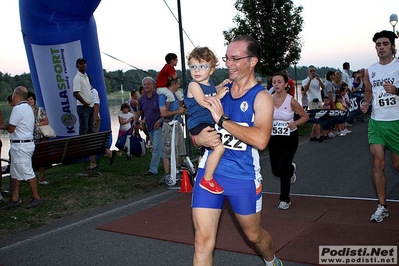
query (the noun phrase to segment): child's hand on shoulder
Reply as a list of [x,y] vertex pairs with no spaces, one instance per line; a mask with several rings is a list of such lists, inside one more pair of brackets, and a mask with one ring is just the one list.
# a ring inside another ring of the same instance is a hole
[[217,98],[221,99],[222,98],[229,92],[229,88],[225,87],[220,88],[217,92]]

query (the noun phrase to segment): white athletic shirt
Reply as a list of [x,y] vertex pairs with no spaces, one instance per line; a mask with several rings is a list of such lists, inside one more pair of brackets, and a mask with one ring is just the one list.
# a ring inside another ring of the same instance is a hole
[[399,88],[399,60],[395,58],[394,60],[387,65],[381,65],[378,63],[373,64],[368,68],[369,78],[372,88],[373,99],[372,110],[371,118],[377,121],[392,121],[399,120],[399,96],[391,94],[386,92],[383,87],[383,84],[387,81],[394,85],[395,87]]
[[9,134],[9,140],[33,140],[33,132],[35,120],[32,110],[32,108],[28,105],[26,101],[22,101],[15,106],[12,110],[9,121],[9,124],[16,127],[14,131]]

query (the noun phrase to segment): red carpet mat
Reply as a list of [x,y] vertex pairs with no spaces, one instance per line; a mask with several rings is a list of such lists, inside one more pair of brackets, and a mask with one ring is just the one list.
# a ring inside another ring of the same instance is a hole
[[[292,204],[288,210],[278,210],[277,207],[279,202],[278,195],[263,194],[263,202],[262,221],[263,227],[273,236],[276,254],[283,260],[312,264],[318,264],[318,251],[320,245],[397,245],[399,241],[399,203],[389,202],[390,216],[381,223],[376,223],[369,221],[369,217],[376,210],[376,201],[312,197],[304,196],[291,196]],[[191,199],[191,194],[183,194],[177,198],[151,208],[101,226],[98,229],[114,232],[193,245],[194,238],[190,207]],[[250,254],[257,254],[250,244],[245,240],[236,220],[227,203],[222,213],[216,247],[218,249]]]

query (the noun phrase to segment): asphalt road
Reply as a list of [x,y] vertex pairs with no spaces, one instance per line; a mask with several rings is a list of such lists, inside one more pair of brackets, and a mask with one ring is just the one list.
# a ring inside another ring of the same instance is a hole
[[[134,199],[113,205],[81,215],[67,218],[48,225],[0,240],[0,265],[9,266],[20,266],[27,265],[31,266],[82,265],[88,266],[109,265],[191,265],[193,250],[193,246],[108,232],[94,229],[99,226],[142,210],[149,208],[178,196],[177,190],[161,189],[159,191]],[[292,187],[291,194],[358,198],[375,200],[376,196],[371,178],[371,171],[372,163],[367,141],[367,123],[357,123],[349,129],[354,131],[345,137],[338,137],[321,143],[304,141],[300,144],[295,159],[297,166],[297,181]],[[235,265],[249,266],[264,265],[260,257],[224,251],[215,250],[215,265]],[[399,201],[399,174],[394,170],[388,152],[386,172],[388,182],[387,191],[388,199]],[[264,192],[279,193],[279,180],[272,176],[268,155],[262,159],[262,171],[264,178]],[[305,264],[283,262],[289,266],[300,266]],[[370,210],[370,214],[375,210]]]

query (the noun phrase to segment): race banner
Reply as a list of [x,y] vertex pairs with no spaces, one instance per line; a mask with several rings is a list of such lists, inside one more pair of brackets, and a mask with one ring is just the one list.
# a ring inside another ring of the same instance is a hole
[[364,96],[364,92],[360,91],[360,92],[349,93],[350,102],[350,106],[347,111],[339,110],[318,109],[314,110],[307,110],[309,117],[308,123],[327,124],[325,125],[332,124],[339,124],[344,123],[356,118],[362,114],[363,114],[360,108],[360,103]]

